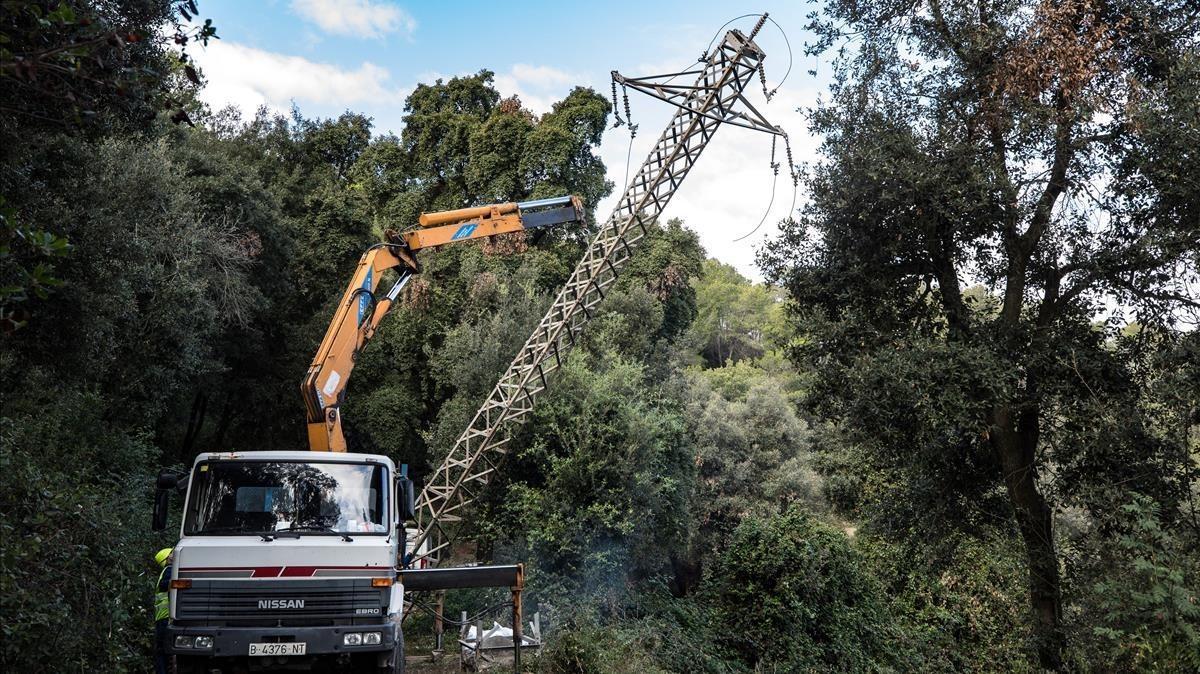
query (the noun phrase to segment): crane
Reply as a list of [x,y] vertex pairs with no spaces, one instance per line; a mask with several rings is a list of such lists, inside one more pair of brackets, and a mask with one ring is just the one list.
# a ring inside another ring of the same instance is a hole
[[[372,337],[404,287],[419,268],[415,255],[416,251],[502,234],[530,230],[565,223],[581,223],[584,218],[583,205],[577,196],[563,196],[554,198],[467,208],[420,215],[418,228],[403,232],[385,230],[383,242],[371,246],[361,257],[301,385],[301,390],[306,408],[309,448],[314,451],[346,452],[347,448],[342,426],[340,408],[348,380],[358,355]],[[397,280],[381,299],[375,294],[385,272],[392,269],[398,270]]]
[[[557,297],[443,461],[424,486],[416,502],[417,526],[406,561],[409,566],[435,566],[447,556],[455,531],[490,480],[496,475],[507,452],[512,429],[527,419],[540,393],[547,387],[550,375],[557,369],[639,243],[671,199],[719,126],[728,123],[786,138],[784,131],[768,122],[742,94],[757,72],[766,84],[761,66],[766,54],[752,41],[768,17],[764,13],[748,36],[737,29],[727,31],[718,46],[704,56],[696,70],[639,78],[627,78],[613,70],[615,106],[615,84],[646,93],[678,108]],[[674,83],[675,78],[694,76],[693,85]]]
[[[347,452],[339,408],[355,361],[413,274],[420,270],[414,253],[423,249],[585,219],[582,204],[577,197],[566,197],[478,207],[421,215],[420,227],[404,232],[386,231],[382,242],[370,247],[362,256],[302,384],[308,422],[309,451],[202,452],[186,476],[165,471],[159,475],[152,525],[157,531],[166,528],[171,491],[183,491],[186,500],[172,567],[164,642],[181,672],[245,669],[239,658],[282,657],[305,667],[346,660],[357,671],[403,672],[404,578],[398,578],[396,567],[405,550],[405,521],[413,519],[413,482],[388,456]],[[384,273],[394,269],[398,279],[383,298],[375,295]],[[519,568],[512,567],[510,584],[521,585]]]

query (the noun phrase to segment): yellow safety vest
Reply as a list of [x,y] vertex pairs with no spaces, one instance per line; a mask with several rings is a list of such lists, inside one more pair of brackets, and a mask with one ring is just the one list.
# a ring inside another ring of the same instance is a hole
[[169,596],[169,592],[165,590],[157,592],[157,588],[162,587],[163,577],[169,567],[164,567],[161,572],[156,585],[155,604],[155,621],[165,620],[169,618],[170,613]]

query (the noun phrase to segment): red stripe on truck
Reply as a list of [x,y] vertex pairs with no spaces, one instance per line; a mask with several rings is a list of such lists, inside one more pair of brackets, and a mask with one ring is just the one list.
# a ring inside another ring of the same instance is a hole
[[283,569],[283,573],[281,575],[284,577],[306,577],[313,576],[318,567],[308,566],[288,566]]
[[181,567],[179,572],[218,571],[245,571],[252,572],[253,577],[272,577],[311,576],[318,570],[330,569],[337,570],[390,571],[392,567],[382,566],[292,566],[280,567]]

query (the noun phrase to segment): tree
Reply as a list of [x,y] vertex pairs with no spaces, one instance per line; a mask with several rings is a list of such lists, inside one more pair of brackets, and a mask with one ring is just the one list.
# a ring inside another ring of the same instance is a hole
[[492,85],[493,73],[484,69],[475,75],[420,85],[406,100],[404,126],[400,144],[409,174],[403,192],[390,198],[389,213],[400,223],[414,223],[421,212],[461,208],[473,204],[546,197],[575,192],[590,208],[612,188],[605,179],[603,164],[595,154],[611,106],[606,99],[590,89],[578,87],[539,119],[522,107],[518,98],[502,100]]
[[596,360],[581,352],[568,359],[546,399],[538,405],[528,433],[524,435],[503,496],[490,525],[520,549],[536,570],[533,584],[539,596],[558,602],[569,597],[588,597],[578,608],[579,612],[619,607],[628,601],[636,585],[665,571],[669,553],[679,549],[686,534],[686,507],[692,468],[680,411],[658,399],[640,366],[612,354]]
[[762,356],[769,350],[783,346],[788,329],[782,315],[782,293],[777,289],[761,284],[754,284],[742,276],[731,266],[710,258],[704,262],[704,273],[698,277],[696,284],[698,315],[691,329],[691,337],[707,364],[717,368],[728,363]]
[[[152,585],[148,554],[167,537],[146,535],[152,477],[167,448],[178,446],[172,415],[197,381],[220,381],[228,362],[221,338],[255,316],[262,298],[247,276],[255,257],[241,231],[210,215],[170,145],[141,139],[114,139],[91,143],[69,138],[47,141],[46,156],[31,156],[28,164],[44,177],[39,190],[22,190],[24,210],[32,223],[60,222],[77,249],[58,266],[65,283],[26,328],[2,339],[0,376],[7,384],[0,396],[0,532],[0,600],[8,620],[0,662],[9,668],[52,669],[68,661],[106,670],[134,669],[149,653]],[[81,627],[64,636],[58,626],[77,619]]]
[[5,113],[0,132],[8,143],[19,130],[37,129],[68,132],[84,129],[92,133],[140,129],[161,110],[172,110],[174,121],[190,122],[183,105],[201,82],[185,49],[193,39],[203,44],[217,37],[211,19],[196,27],[188,24],[199,13],[194,0],[135,0],[119,3],[97,3],[78,0],[44,1],[16,0],[6,3],[0,27],[0,109]]
[[721,368],[688,370],[683,382],[686,416],[692,441],[696,478],[693,485],[688,550],[673,558],[674,574],[672,590],[681,595],[691,592],[700,578],[707,560],[727,547],[732,530],[747,516],[783,511],[794,503],[803,503],[811,510],[821,509],[820,481],[808,463],[809,431],[776,379],[764,370],[745,361]]
[[[1054,532],[1052,466],[1099,449],[1079,446],[1065,425],[1076,401],[1126,390],[1131,362],[1109,347],[1115,326],[1093,326],[1091,320],[1106,303],[1133,309],[1146,330],[1162,332],[1200,305],[1194,291],[1200,252],[1200,67],[1196,44],[1200,8],[1184,0],[988,1],[969,3],[830,0],[811,26],[820,37],[813,51],[839,46],[831,100],[812,113],[812,131],[824,135],[824,161],[805,176],[812,202],[759,259],[768,279],[786,288],[809,333],[793,352],[797,360],[818,365],[823,385],[817,405],[855,429],[882,460],[925,482],[924,495],[945,503],[957,493],[987,497],[1000,485],[1025,548],[1039,659],[1048,668],[1063,667],[1062,585]],[[996,312],[987,311],[963,291],[977,281],[999,300]],[[1125,466],[1129,474],[1156,475],[1153,465]],[[968,495],[967,504],[991,504]]]
[[[62,1],[56,3],[22,0],[6,2],[0,21],[0,144],[5,150],[0,168],[19,170],[24,148],[38,145],[43,132],[97,136],[116,131],[130,132],[145,128],[160,110],[171,109],[174,122],[191,122],[185,109],[200,82],[185,50],[192,39],[205,44],[217,35],[210,19],[196,28],[184,23],[197,14],[194,0],[163,2],[141,1],[113,4]],[[0,331],[7,333],[25,326],[36,300],[45,300],[63,281],[55,275],[56,263],[72,251],[69,241],[52,227],[32,227],[21,219],[15,193],[7,200],[0,192]]]

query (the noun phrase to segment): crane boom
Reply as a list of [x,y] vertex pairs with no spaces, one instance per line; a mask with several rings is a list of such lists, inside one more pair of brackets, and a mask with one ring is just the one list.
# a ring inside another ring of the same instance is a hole
[[[421,249],[558,224],[583,222],[584,209],[578,197],[569,196],[477,207],[420,215],[421,228],[403,232],[385,231],[385,241],[371,246],[362,256],[300,387],[306,408],[309,447],[315,451],[346,452],[340,408],[345,389],[359,353],[370,339],[408,281],[419,269],[414,254]],[[381,299],[374,294],[388,269],[398,270],[398,278],[388,293]]]
[[[698,70],[694,86],[683,87],[653,78],[627,79],[614,72],[615,82],[644,91],[679,108],[552,305],[439,467],[426,483],[417,501],[417,534],[410,544],[409,564],[436,564],[449,549],[454,529],[494,475],[507,452],[512,428],[527,419],[538,395],[546,388],[549,375],[556,370],[640,241],[671,199],[718,127],[726,122],[782,135],[782,131],[770,125],[744,99],[743,92],[766,56],[752,40],[765,21],[765,14],[748,37],[739,30],[731,30]],[[744,102],[753,116],[731,109],[736,102]]]

